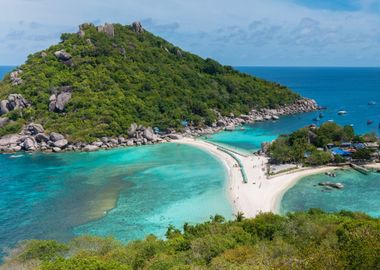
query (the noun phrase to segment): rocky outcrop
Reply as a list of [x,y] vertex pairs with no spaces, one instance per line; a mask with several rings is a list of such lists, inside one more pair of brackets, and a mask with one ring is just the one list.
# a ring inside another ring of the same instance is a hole
[[65,137],[61,134],[54,132],[53,131],[50,135],[50,140],[53,142],[60,141],[58,140],[63,140]]
[[144,28],[142,26],[141,22],[134,22],[132,25],[133,31],[137,33],[142,33],[144,32]]
[[11,83],[13,86],[22,84],[23,82],[21,78],[20,77],[22,73],[22,70],[17,70],[10,73],[10,79]]
[[137,130],[138,126],[136,123],[132,123],[128,131],[128,136],[133,137],[135,134]]
[[147,139],[149,141],[153,141],[157,140],[157,136],[154,133],[153,129],[149,127],[147,128],[143,131],[143,137]]
[[55,57],[61,61],[66,62],[64,61],[69,61],[71,58],[72,60],[72,58],[71,54],[68,53],[64,50],[59,50],[54,53]]
[[66,139],[62,139],[57,141],[56,140],[53,144],[55,148],[56,147],[61,148],[61,149],[66,147],[68,145],[68,141]]
[[9,121],[10,120],[6,117],[0,117],[0,128],[4,127]]
[[26,151],[34,151],[36,150],[38,146],[37,147],[37,143],[33,137],[26,137],[21,145],[22,149],[24,149]]
[[[50,135],[46,134],[44,129],[41,125],[33,123],[29,124],[20,135],[12,135],[6,136],[0,139],[0,152],[8,152],[24,150],[27,151],[51,151],[55,152],[68,151],[95,151],[101,149],[108,149],[116,147],[132,146],[136,146],[154,144],[174,140],[178,140],[184,137],[191,137],[212,134],[224,130],[235,130],[236,126],[257,121],[272,120],[282,115],[312,111],[318,109],[316,102],[312,100],[304,99],[296,102],[295,104],[274,109],[269,109],[253,110],[248,114],[236,117],[232,114],[224,118],[218,113],[218,120],[210,127],[198,128],[200,127],[186,126],[183,133],[176,133],[174,129],[170,129],[165,133],[159,133],[157,129],[154,129],[133,123],[128,130],[128,139],[122,136],[116,137],[103,137],[92,143],[71,143],[61,134],[53,132]],[[269,144],[262,144],[263,152],[267,151]]]
[[54,90],[56,92],[50,96],[49,101],[49,111],[54,112],[63,112],[65,109],[66,104],[69,102],[72,96],[72,88],[67,86],[66,87],[62,87],[58,89]]
[[90,152],[96,151],[100,148],[98,146],[94,145],[88,145],[84,147],[83,150],[83,151]]
[[13,110],[19,109],[20,110],[21,110],[30,106],[30,104],[22,95],[18,94],[10,94],[7,100],[4,100],[0,101],[0,115],[5,114]]
[[72,66],[74,65],[71,54],[68,53],[64,50],[59,50],[54,53],[55,57],[59,60],[64,64],[67,66]]
[[39,124],[32,123],[27,126],[27,130],[29,131],[31,135],[36,135],[40,133],[43,133],[44,131],[43,125]]
[[0,115],[8,113],[9,111],[8,105],[9,101],[7,100],[1,100],[0,103]]
[[115,30],[113,24],[105,23],[104,25],[98,26],[97,27],[97,31],[100,32],[104,33],[110,37],[114,37],[115,35]]
[[43,133],[40,133],[36,135],[35,138],[37,142],[42,143],[48,143],[50,139],[50,138],[47,134]]

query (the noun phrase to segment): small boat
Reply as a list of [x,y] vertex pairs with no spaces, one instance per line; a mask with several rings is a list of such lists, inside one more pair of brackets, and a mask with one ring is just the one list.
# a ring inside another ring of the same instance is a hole
[[325,106],[320,106],[319,105],[318,110],[327,110],[327,107]]
[[354,124],[350,124],[351,127],[354,127]]
[[317,117],[312,119],[314,120],[312,121],[317,122],[321,120],[319,119],[321,118]]
[[374,122],[372,120],[368,120],[367,123],[367,125],[370,125]]
[[328,120],[328,122],[333,123],[335,121],[333,120]]
[[240,130],[243,131],[246,129],[243,127],[241,127]]
[[339,111],[338,110],[338,115],[343,115],[347,114],[347,111],[343,110]]
[[372,101],[368,102],[368,105],[372,106],[377,104],[376,101]]

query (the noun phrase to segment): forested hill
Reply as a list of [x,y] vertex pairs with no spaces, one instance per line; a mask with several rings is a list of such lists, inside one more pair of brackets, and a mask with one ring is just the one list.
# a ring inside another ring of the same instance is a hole
[[107,24],[97,27],[91,24],[82,24],[78,33],[70,34],[62,34],[60,43],[40,52],[30,55],[25,64],[21,65],[14,73],[8,74],[0,84],[0,99],[5,102],[10,94],[21,94],[26,101],[24,110],[12,110],[4,102],[2,115],[14,120],[13,125],[32,121],[42,124],[47,130],[60,132],[67,135],[74,140],[125,134],[132,122],[164,129],[169,127],[178,128],[183,120],[195,125],[212,124],[216,119],[215,110],[224,115],[248,113],[253,108],[271,108],[293,103],[300,97],[287,88],[241,73],[210,59],[205,59],[184,51],[177,47],[143,29],[140,23],[135,23],[129,27],[118,24]]
[[221,216],[216,216],[204,224],[194,225],[185,224],[181,231],[170,226],[166,234],[168,240],[161,240],[149,235],[145,240],[136,241],[125,245],[109,238],[81,237],[64,244],[53,241],[33,241],[22,243],[9,253],[1,269],[28,269],[57,270],[95,269],[104,270],[138,270],[142,269],[161,270],[171,269],[176,270],[205,269],[218,270],[248,270],[285,269],[289,270],[320,269],[348,270],[361,269],[380,269],[380,220],[358,213],[342,212],[334,214],[327,214],[313,208],[307,213],[298,213],[279,216],[271,214],[261,214],[254,219],[244,219],[240,213],[235,221],[225,221]]

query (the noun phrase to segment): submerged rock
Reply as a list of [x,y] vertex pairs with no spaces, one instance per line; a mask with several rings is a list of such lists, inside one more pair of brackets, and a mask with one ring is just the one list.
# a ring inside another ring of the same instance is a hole
[[345,186],[341,183],[324,182],[322,182],[318,184],[320,185],[318,186],[323,186],[330,187],[338,189],[343,189],[344,187]]

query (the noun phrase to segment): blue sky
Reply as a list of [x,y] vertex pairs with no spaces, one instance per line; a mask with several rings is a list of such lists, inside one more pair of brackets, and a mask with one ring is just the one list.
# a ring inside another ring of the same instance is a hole
[[99,24],[105,22],[115,22],[127,24],[140,20],[145,28],[154,33],[163,37],[187,50],[205,57],[210,57],[229,65],[282,66],[380,66],[380,0],[236,0],[232,1],[220,0],[132,0],[67,0],[63,1],[53,0],[6,0],[1,4],[0,15],[0,65],[16,65],[24,62],[28,54],[41,50],[59,41],[60,32],[76,32],[78,25],[84,22],[92,22]]

